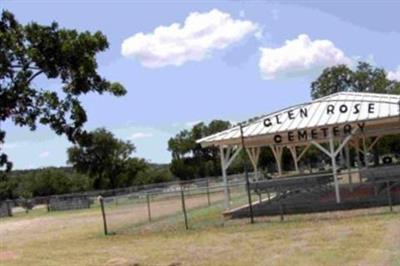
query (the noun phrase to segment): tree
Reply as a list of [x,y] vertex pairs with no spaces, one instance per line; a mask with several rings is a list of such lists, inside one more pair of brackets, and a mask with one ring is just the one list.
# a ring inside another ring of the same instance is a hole
[[213,147],[202,148],[200,144],[195,141],[201,138],[221,131],[227,129],[231,126],[229,121],[215,120],[206,125],[203,123],[199,123],[190,130],[184,130],[178,133],[175,137],[170,139],[168,143],[168,149],[172,154],[172,160],[170,169],[173,174],[181,179],[191,179],[200,177],[220,175],[220,165],[219,152],[217,148]]
[[143,171],[138,172],[137,176],[135,179],[134,184],[137,185],[152,184],[172,181],[172,175],[168,167],[158,167],[152,166]]
[[[365,62],[359,62],[356,69],[353,71],[344,65],[340,65],[328,68],[326,68],[323,72],[311,85],[312,88],[311,95],[313,99],[319,98],[333,93],[345,91],[379,93],[400,94],[400,82],[388,79],[386,71],[381,68],[376,68]],[[374,147],[373,151],[375,164],[379,164],[379,153],[381,153],[389,150],[394,153],[397,153],[397,145],[386,146],[390,143],[395,142],[400,142],[400,136],[387,137],[380,141],[381,145]]]
[[386,71],[381,68],[376,68],[365,62],[359,62],[356,69],[353,71],[345,65],[340,65],[327,68],[322,73],[311,85],[312,88],[311,93],[312,98],[314,99],[329,95],[333,93],[346,91],[380,93],[389,93],[396,94],[400,93],[400,82],[388,79]]
[[348,91],[352,89],[353,72],[345,65],[340,65],[329,68],[326,68],[316,81],[312,82],[311,86],[312,88],[311,94],[313,99],[316,99],[337,92]]
[[[78,97],[91,92],[102,94],[108,92],[116,96],[124,95],[126,91],[121,84],[109,82],[97,73],[96,55],[109,47],[106,37],[100,32],[91,33],[61,28],[54,22],[48,26],[40,25],[34,22],[26,25],[21,25],[15,18],[13,14],[3,10],[0,21],[0,121],[12,120],[16,125],[27,126],[34,131],[38,123],[47,125],[59,135],[64,134],[74,143],[87,141],[87,135],[83,127],[88,117]],[[42,88],[32,83],[40,77],[49,80],[54,80],[62,85],[59,93],[55,88]],[[5,153],[0,155],[0,167],[10,170],[12,166]],[[5,131],[0,131],[0,143],[4,143]]]
[[118,180],[121,176],[121,174],[125,172],[130,161],[129,161],[131,153],[135,151],[135,147],[130,141],[123,141],[115,138],[113,134],[102,128],[100,128],[89,134],[91,135],[87,143],[76,145],[68,149],[68,163],[70,164],[80,173],[86,174],[93,179],[93,185],[95,189],[99,189],[110,188],[114,189],[120,185]]
[[143,173],[149,171],[150,167],[148,163],[143,159],[135,158],[128,158],[125,163],[124,169],[123,171],[119,176],[117,180],[117,186],[120,187],[127,187],[132,186],[140,183],[141,184],[140,182],[138,183],[138,175]]

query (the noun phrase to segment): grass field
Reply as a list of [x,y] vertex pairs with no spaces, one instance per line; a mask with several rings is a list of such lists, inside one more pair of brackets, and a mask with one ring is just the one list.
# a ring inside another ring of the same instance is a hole
[[[41,208],[27,215],[21,213],[13,217],[0,220],[0,265],[167,265],[326,265],[400,265],[400,208],[396,207],[392,214],[385,208],[305,215],[287,216],[282,223],[277,217],[257,219],[253,226],[246,220],[222,221],[221,216],[222,203],[218,203],[211,207],[195,208],[189,212],[190,231],[185,231],[180,213],[172,213],[164,218],[157,218],[150,224],[146,222],[147,215],[146,211],[137,212],[131,226],[125,227],[115,235],[105,237],[102,233],[102,223],[99,209],[47,213]],[[137,206],[138,210],[145,207]]]

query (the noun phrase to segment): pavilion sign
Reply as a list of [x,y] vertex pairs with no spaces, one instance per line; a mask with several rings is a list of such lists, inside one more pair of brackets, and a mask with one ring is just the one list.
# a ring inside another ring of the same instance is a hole
[[[356,128],[363,132],[365,127],[365,122],[359,122],[355,124],[347,124],[328,127],[329,126],[310,129],[303,129],[288,131],[285,135],[281,134],[276,134],[273,139],[276,144],[286,141],[287,142],[314,140],[328,137],[331,131],[334,137],[350,135]],[[356,115],[363,113],[374,114],[376,110],[375,103],[365,102],[347,105],[345,102],[337,106],[333,104],[328,104],[323,114],[318,115],[331,116],[341,114]],[[266,118],[263,122],[265,127],[270,127],[274,125],[281,124],[286,120],[305,119],[309,119],[309,111],[307,107],[291,110],[275,115],[275,116]]]

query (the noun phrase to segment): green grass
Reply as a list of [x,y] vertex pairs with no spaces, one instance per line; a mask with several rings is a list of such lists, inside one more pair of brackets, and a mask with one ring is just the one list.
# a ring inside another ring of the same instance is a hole
[[[102,226],[99,208],[95,209],[50,213],[40,210],[34,210],[31,214],[0,220],[0,265],[175,265],[333,265],[400,265],[400,210],[398,206],[393,213],[387,212],[387,208],[318,214],[286,216],[284,222],[280,222],[278,217],[257,218],[255,224],[250,225],[248,219],[224,221],[221,216],[223,205],[222,201],[217,201],[210,207],[200,207],[191,209],[188,213],[190,230],[185,231],[182,213],[174,213],[161,218],[154,219],[151,224],[143,221],[119,229],[115,235],[105,237],[102,233]],[[243,197],[234,198],[235,204],[242,203]]]

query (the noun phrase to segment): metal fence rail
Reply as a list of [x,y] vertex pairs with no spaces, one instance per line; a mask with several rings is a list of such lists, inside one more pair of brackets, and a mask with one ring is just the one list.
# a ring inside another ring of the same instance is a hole
[[[120,197],[130,196],[144,194],[168,194],[168,192],[179,192],[181,187],[199,189],[203,187],[215,187],[224,185],[222,177],[208,177],[199,179],[175,181],[152,184],[131,186],[130,187],[106,190],[98,190],[83,192],[30,198],[28,199],[23,198],[1,201],[0,202],[0,206],[8,206],[8,210],[1,212],[5,214],[0,216],[12,216],[12,209],[15,207],[24,207],[27,211],[36,206],[44,205],[47,211],[52,211],[69,210],[86,208],[90,208],[97,205],[96,198],[100,195],[105,198]],[[237,183],[244,182],[244,178],[243,174],[237,174],[235,175],[229,175],[228,180],[229,184],[234,186]]]
[[[180,186],[174,190],[164,191],[139,192],[120,196],[100,197],[99,200],[101,207],[104,226],[105,234],[126,233],[138,230],[138,225],[143,225],[173,229],[183,228],[188,229],[206,225],[210,223],[223,222],[223,218],[221,214],[224,209],[224,186],[220,184],[211,184],[207,182],[202,185],[195,186],[186,184]],[[237,181],[229,183],[230,199],[233,207],[245,204],[246,200],[246,194],[245,183]]]

